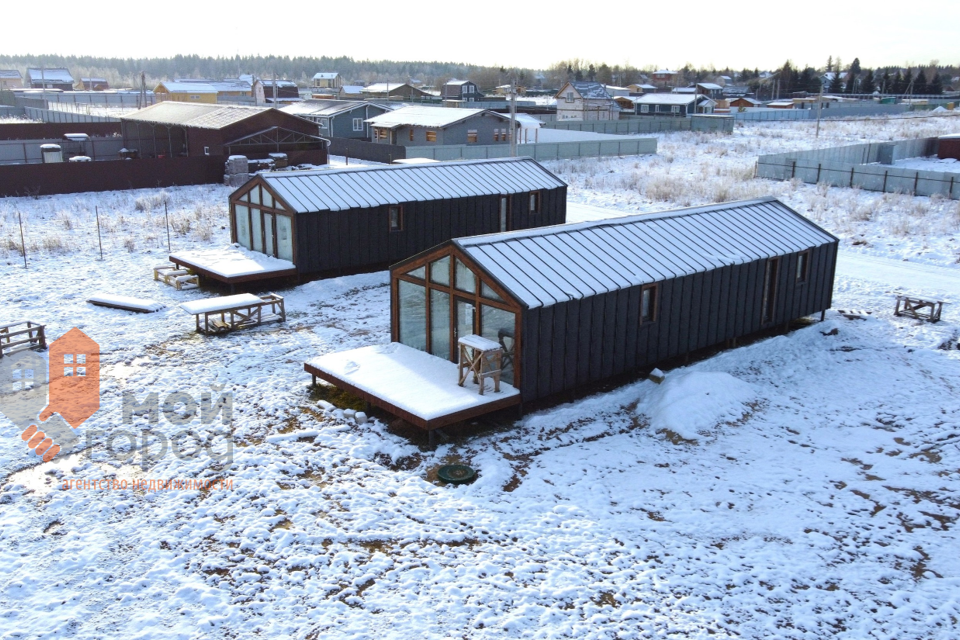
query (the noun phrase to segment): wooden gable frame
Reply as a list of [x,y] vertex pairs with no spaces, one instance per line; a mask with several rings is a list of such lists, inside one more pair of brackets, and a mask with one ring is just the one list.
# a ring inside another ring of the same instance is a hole
[[[251,209],[255,208],[275,216],[273,234],[274,242],[277,242],[276,216],[281,215],[291,218],[292,246],[292,261],[295,267],[298,263],[297,211],[293,207],[273,190],[261,176],[257,175],[229,196],[229,211],[231,243],[238,243],[238,237],[236,223],[236,206],[240,205]],[[254,203],[249,195],[257,186],[270,194],[276,206],[271,207],[263,204],[262,192],[259,199],[261,204]],[[261,227],[261,234],[265,231]]]

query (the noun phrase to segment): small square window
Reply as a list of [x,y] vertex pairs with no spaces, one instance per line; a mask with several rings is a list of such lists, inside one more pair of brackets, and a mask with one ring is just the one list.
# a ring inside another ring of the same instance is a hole
[[84,367],[77,367],[76,370],[76,375],[79,377],[85,377],[86,375],[86,368]]
[[437,135],[436,131],[433,131],[429,130],[427,131],[426,132],[426,141],[429,142],[436,142],[437,140]]
[[86,354],[76,354],[76,363],[79,364],[85,364],[86,362]]
[[12,378],[15,380],[20,380],[22,376],[22,372],[18,369],[17,369],[12,372]]
[[467,135],[467,143],[476,143],[478,140],[478,134],[477,130],[468,130]]
[[74,373],[74,369],[71,367],[65,367],[64,370],[64,377],[72,377]]
[[64,364],[72,364],[74,361],[74,355],[72,354],[64,354]]
[[391,206],[388,208],[389,226],[390,232],[398,232],[403,230],[403,215],[401,206]]

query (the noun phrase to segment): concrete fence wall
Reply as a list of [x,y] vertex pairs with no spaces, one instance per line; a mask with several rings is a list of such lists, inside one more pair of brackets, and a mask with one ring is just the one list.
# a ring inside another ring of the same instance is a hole
[[[517,150],[518,155],[533,158],[537,160],[550,160],[586,157],[620,156],[650,154],[655,154],[657,150],[657,138],[625,138],[621,140],[583,141],[579,142],[519,144]],[[428,158],[438,160],[480,159],[510,157],[510,146],[502,145],[449,145],[425,147],[406,147],[406,158]]]
[[867,144],[760,156],[757,165],[757,177],[782,180],[798,179],[809,184],[825,183],[833,186],[858,187],[867,190],[928,196],[939,194],[952,199],[960,199],[960,174],[897,168],[888,164],[876,164],[885,153],[894,160],[934,155],[937,150],[938,138],[924,138],[893,143]]

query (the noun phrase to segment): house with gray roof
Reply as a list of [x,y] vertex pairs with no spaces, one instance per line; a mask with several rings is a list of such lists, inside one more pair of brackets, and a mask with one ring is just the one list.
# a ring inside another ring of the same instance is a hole
[[23,87],[22,76],[19,70],[0,69],[0,90],[9,90]]
[[453,108],[425,106],[407,106],[373,117],[367,121],[372,129],[372,142],[408,146],[451,145],[478,144],[485,145],[510,143],[511,120],[510,116],[483,109]]
[[482,100],[483,96],[480,92],[478,87],[474,82],[467,80],[462,80],[452,79],[443,85],[441,93],[443,100],[451,100],[468,102],[472,102]]
[[321,136],[369,140],[371,136],[370,126],[368,120],[389,110],[386,106],[364,101],[324,99],[312,99],[283,106],[280,110],[318,123]]
[[27,83],[31,88],[40,89],[58,89],[64,91],[73,91],[75,81],[67,68],[28,68],[26,77]]
[[619,119],[620,108],[600,82],[590,82],[572,81],[565,84],[556,95],[558,121],[576,121],[615,120]]
[[691,115],[712,113],[717,103],[706,96],[693,93],[652,93],[634,98],[635,115],[652,116],[665,116],[686,117]]

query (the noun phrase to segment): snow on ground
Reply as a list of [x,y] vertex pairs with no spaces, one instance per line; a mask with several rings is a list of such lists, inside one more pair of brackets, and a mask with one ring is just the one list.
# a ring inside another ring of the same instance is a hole
[[[868,320],[847,320],[830,311],[826,320],[667,371],[663,386],[643,380],[535,412],[514,423],[508,415],[457,434],[436,449],[379,419],[362,425],[317,403],[301,363],[324,353],[389,342],[389,286],[386,272],[317,281],[284,291],[288,321],[219,337],[199,336],[178,303],[214,297],[213,290],[177,291],[152,280],[151,269],[167,257],[163,204],[168,206],[174,250],[218,246],[228,243],[225,188],[215,186],[0,200],[0,326],[24,318],[46,323],[51,338],[77,326],[102,345],[101,410],[80,428],[90,453],[35,467],[11,422],[0,422],[0,638],[66,637],[207,638],[447,638],[953,638],[960,615],[957,519],[960,514],[960,397],[958,386],[960,321],[950,305],[937,326],[894,317],[889,275],[904,258],[941,265],[928,285],[923,267],[911,271],[912,286],[937,290],[953,284],[958,203],[756,180],[748,173],[756,153],[813,146],[800,122],[738,128],[733,137],[684,133],[661,135],[660,157],[547,163],[571,182],[571,199],[627,210],[652,210],[716,200],[724,188],[730,197],[776,194],[842,237],[845,251],[875,261],[838,276],[834,307],[874,310]],[[121,393],[187,391],[196,397],[212,388],[234,393],[233,423],[192,424],[219,457],[162,457],[145,470],[107,455],[108,434],[150,428],[152,441],[184,430],[166,420],[122,422]],[[56,490],[65,480],[96,480],[112,475],[125,479],[231,479],[233,490]],[[821,144],[936,134],[931,119],[913,122],[826,124]],[[143,315],[88,305],[85,296],[94,290],[154,299],[167,308]],[[480,470],[475,483],[457,487],[437,484],[436,467],[456,460]],[[17,212],[25,219],[29,269],[22,268]],[[99,261],[94,206],[100,211],[105,260]],[[897,235],[891,216],[903,216],[911,232]],[[225,458],[228,437],[234,442],[232,465]]]
[[944,172],[953,173],[960,173],[960,161],[952,158],[941,159],[936,156],[928,157],[909,158],[895,161],[893,167],[900,169],[908,169],[926,171]]

